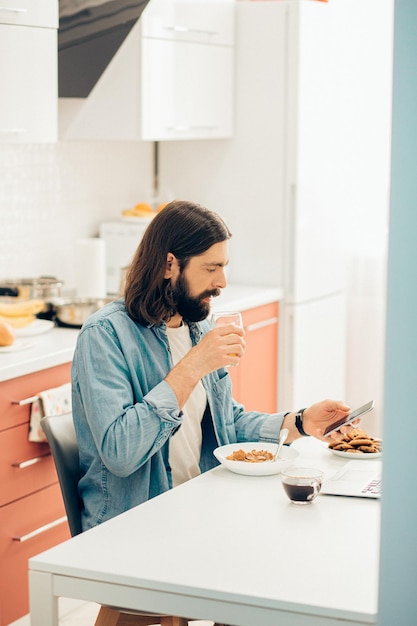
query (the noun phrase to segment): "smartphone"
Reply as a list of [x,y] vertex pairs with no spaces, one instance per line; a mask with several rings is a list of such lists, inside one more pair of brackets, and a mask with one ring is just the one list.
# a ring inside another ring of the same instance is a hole
[[352,422],[359,418],[364,414],[370,411],[374,408],[374,402],[373,400],[355,410],[351,412],[346,416],[329,425],[325,430],[323,434],[325,437],[329,436],[332,432],[337,431],[343,426],[349,425]]

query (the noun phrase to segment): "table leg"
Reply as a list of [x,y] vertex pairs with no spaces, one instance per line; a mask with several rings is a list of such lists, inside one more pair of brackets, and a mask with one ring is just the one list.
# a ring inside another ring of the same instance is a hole
[[31,626],[58,626],[58,598],[53,595],[53,578],[51,574],[30,570],[29,573],[29,589],[30,611]]

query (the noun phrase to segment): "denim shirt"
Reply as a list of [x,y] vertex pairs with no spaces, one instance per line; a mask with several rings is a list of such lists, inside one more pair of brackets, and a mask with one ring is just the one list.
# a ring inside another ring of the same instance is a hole
[[[88,319],[79,333],[72,366],[72,405],[75,427],[79,444],[81,478],[79,484],[79,492],[83,502],[83,530],[101,523],[171,488],[171,473],[168,461],[170,439],[181,425],[183,417],[173,390],[164,378],[173,366],[165,324],[145,326],[134,322],[128,315],[122,298],[103,307]],[[222,368],[207,375],[202,380],[207,394],[209,427],[203,436],[200,464],[202,473],[218,464],[212,453],[215,446],[244,441],[276,441],[285,413],[268,415],[256,412],[245,412],[244,407],[232,399],[231,382],[227,370]],[[209,329],[209,322],[189,323],[192,345],[196,344]]]

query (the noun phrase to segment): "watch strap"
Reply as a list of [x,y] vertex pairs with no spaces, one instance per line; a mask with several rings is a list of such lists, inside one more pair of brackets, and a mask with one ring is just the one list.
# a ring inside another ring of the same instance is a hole
[[295,419],[295,425],[299,433],[303,436],[311,436],[303,430],[303,414],[306,409],[304,408],[299,410],[296,414]]

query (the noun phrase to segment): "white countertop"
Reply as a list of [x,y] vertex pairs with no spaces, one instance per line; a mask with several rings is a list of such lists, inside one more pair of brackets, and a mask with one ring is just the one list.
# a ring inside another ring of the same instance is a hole
[[[43,334],[26,337],[24,342],[29,344],[28,349],[12,352],[0,352],[0,382],[66,363],[71,362],[79,330],[77,329],[55,327],[51,330]],[[284,291],[279,288],[244,286],[246,285],[230,285],[221,295],[213,301],[213,310],[230,308],[244,310],[280,300]]]
[[251,286],[231,284],[223,291],[221,295],[213,300],[212,307],[213,311],[231,308],[242,311],[273,302],[282,300],[283,296],[283,289],[276,287],[269,287],[261,286],[257,287]]
[[72,360],[79,329],[61,328],[56,327],[51,330],[43,334],[27,337],[23,340],[30,346],[26,349],[20,351],[0,353],[0,382],[73,361]]

